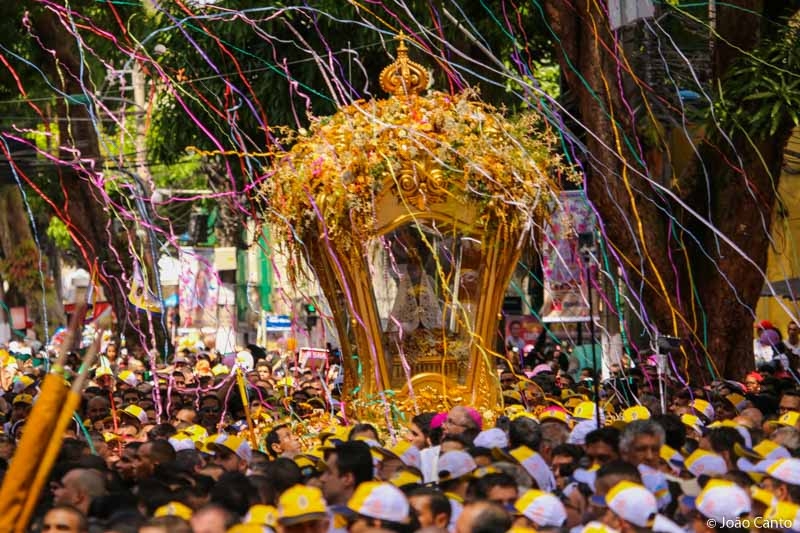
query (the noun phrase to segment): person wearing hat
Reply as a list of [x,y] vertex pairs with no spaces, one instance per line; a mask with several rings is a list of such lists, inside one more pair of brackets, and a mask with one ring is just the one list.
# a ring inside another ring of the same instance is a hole
[[771,461],[767,460],[757,465],[757,470],[766,475],[761,484],[762,488],[772,493],[778,501],[789,502],[796,504],[800,504],[800,459],[787,457]]
[[658,508],[655,496],[642,485],[631,481],[620,481],[603,496],[596,496],[591,499],[593,503],[606,509],[602,521],[605,525],[623,533],[642,533],[652,531],[652,527]]
[[237,472],[246,473],[252,458],[252,450],[250,444],[244,436],[239,436],[220,434],[212,438],[211,442],[207,444],[208,449],[214,453],[214,457],[213,462],[227,472]]
[[452,451],[443,453],[439,460],[438,470],[439,487],[451,503],[451,520],[449,526],[452,530],[462,511],[468,488],[471,475],[478,466],[468,452],[462,451]]
[[534,528],[539,533],[559,533],[566,522],[567,518],[566,509],[561,501],[553,494],[533,489],[524,492],[514,505],[516,516],[514,526]]
[[481,415],[474,409],[463,406],[455,406],[449,412],[442,426],[444,435],[465,435],[471,442],[482,429],[482,422]]
[[726,527],[726,525],[747,517],[752,509],[750,496],[745,490],[734,483],[727,480],[711,479],[695,498],[687,496],[683,498],[682,504],[689,509],[688,515],[692,520],[692,525],[695,533],[711,533],[718,531],[737,532],[735,531],[747,532],[749,528],[739,527]]
[[399,440],[396,445],[389,447],[380,447],[375,449],[381,457],[377,472],[377,478],[384,481],[389,481],[397,470],[403,467],[419,470],[421,465],[421,460],[420,451],[408,441]]
[[348,529],[349,533],[361,533],[374,529],[389,531],[396,533],[410,533],[417,530],[417,522],[411,519],[411,509],[408,501],[404,494],[396,487],[389,483],[376,481],[371,481],[360,484],[347,503],[346,509],[351,513]]
[[12,401],[11,416],[8,422],[3,425],[3,432],[9,434],[12,426],[13,426],[18,422],[27,418],[32,408],[33,398],[30,394],[17,394]]
[[295,485],[282,493],[278,501],[278,528],[281,533],[328,533],[330,526],[330,515],[327,508],[327,503],[319,488],[300,485]]

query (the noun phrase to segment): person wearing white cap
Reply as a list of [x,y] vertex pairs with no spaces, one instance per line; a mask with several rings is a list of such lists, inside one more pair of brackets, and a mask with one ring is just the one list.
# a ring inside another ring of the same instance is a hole
[[506,449],[509,445],[508,435],[501,428],[491,428],[480,432],[476,437],[472,444],[476,447],[481,447],[490,449],[497,448]]
[[723,527],[726,523],[735,521],[748,515],[751,511],[751,502],[750,495],[742,488],[732,482],[712,478],[706,485],[696,498],[684,497],[683,504],[696,512],[692,513],[693,521],[693,528],[696,533],[711,533],[717,531],[747,531],[747,528],[739,528]]
[[553,494],[537,490],[528,490],[518,499],[514,506],[518,515],[513,525],[520,527],[533,528],[539,533],[558,533],[566,522],[567,518],[566,509],[561,501]]
[[602,520],[603,523],[623,533],[643,533],[651,530],[658,508],[655,496],[642,485],[628,481],[621,481],[611,488],[604,497],[596,496],[591,500],[597,505],[606,507],[606,512]]
[[764,461],[756,465],[758,470],[766,475],[762,483],[762,488],[769,491],[774,494],[778,501],[790,502],[796,504],[800,504],[800,459],[794,458],[783,458],[772,461]]
[[470,476],[478,466],[470,455],[463,451],[451,451],[443,454],[439,459],[438,466],[439,470],[438,475],[440,489],[444,492],[451,504],[451,517],[449,528],[452,532],[463,509],[464,500],[467,494]]

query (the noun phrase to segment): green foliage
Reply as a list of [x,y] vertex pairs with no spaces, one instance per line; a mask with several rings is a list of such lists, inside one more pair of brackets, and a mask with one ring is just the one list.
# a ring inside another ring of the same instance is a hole
[[797,25],[789,24],[774,39],[766,40],[751,54],[743,56],[732,68],[718,88],[718,97],[714,107],[715,114],[726,131],[742,130],[754,139],[762,140],[774,135],[780,127],[790,121],[796,125],[800,125],[798,114],[800,107],[800,38]]
[[39,252],[33,240],[26,240],[16,246],[6,258],[0,261],[0,272],[5,280],[8,280],[10,284],[24,294],[30,293],[35,289],[40,286],[41,280],[39,268]]
[[63,251],[71,250],[73,244],[72,239],[67,226],[62,220],[57,217],[51,217],[46,230],[46,235],[54,244],[57,248]]

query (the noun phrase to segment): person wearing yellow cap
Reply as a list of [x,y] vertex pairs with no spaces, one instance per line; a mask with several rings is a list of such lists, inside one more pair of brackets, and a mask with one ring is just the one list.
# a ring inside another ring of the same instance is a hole
[[239,472],[243,473],[247,472],[252,456],[252,450],[250,445],[245,436],[239,436],[220,434],[213,437],[211,441],[207,445],[208,449],[214,453],[214,463],[222,468],[227,472]]
[[12,402],[11,415],[10,420],[3,425],[3,433],[9,434],[12,427],[16,423],[27,418],[32,408],[33,398],[30,394],[17,394]]
[[278,520],[279,530],[283,533],[327,533],[330,526],[330,516],[327,508],[327,504],[319,488],[300,485],[296,485],[283,492],[278,501]]

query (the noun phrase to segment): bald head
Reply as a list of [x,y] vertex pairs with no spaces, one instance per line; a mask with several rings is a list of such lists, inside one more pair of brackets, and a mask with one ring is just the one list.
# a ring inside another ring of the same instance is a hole
[[96,396],[87,402],[85,416],[94,422],[95,421],[101,420],[110,414],[110,403],[107,398],[100,396]]
[[106,495],[106,483],[102,474],[96,470],[79,468],[73,469],[66,473],[62,479],[60,485],[54,492],[54,503],[64,505],[71,505],[85,514],[87,513],[92,500],[99,497]]
[[499,505],[486,501],[478,501],[465,506],[456,523],[455,533],[487,533],[501,531],[506,531],[511,528],[512,524],[511,517],[508,512]]

